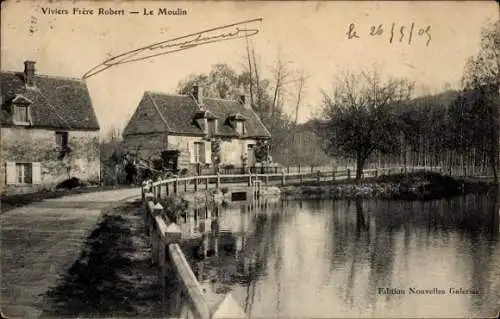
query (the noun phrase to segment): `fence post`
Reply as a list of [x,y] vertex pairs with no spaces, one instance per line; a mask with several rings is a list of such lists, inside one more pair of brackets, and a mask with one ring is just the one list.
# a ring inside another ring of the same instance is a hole
[[336,171],[334,171],[336,170],[332,171],[332,181],[335,181],[336,175]]
[[205,180],[205,188],[208,189],[209,180],[208,176]]
[[248,176],[248,186],[251,186],[253,184],[251,182],[252,178],[252,174],[250,173]]
[[161,235],[158,228],[156,224],[155,217],[157,216],[161,216],[163,210],[163,206],[159,203],[158,203],[154,206],[152,214],[152,221],[151,225],[152,225],[151,237],[152,247],[151,251],[152,255],[152,264],[154,265],[158,263],[158,258],[160,253],[159,250],[161,247]]
[[187,184],[188,184],[186,179],[185,181],[184,179],[184,192],[187,192]]
[[165,185],[166,191],[166,196],[169,196],[170,192],[169,188],[169,184],[168,181]]
[[285,184],[285,173],[286,172],[282,171],[281,186],[284,186]]
[[176,177],[174,184],[174,194],[176,194],[177,196],[178,192],[178,177]]
[[196,192],[198,189],[198,179],[196,176],[194,179],[194,191]]
[[268,185],[269,181],[269,177],[266,173],[265,180],[265,184]]
[[376,177],[378,177],[379,173],[378,172],[378,168],[375,168],[374,175]]
[[299,180],[301,184],[302,182],[303,177],[301,173],[299,171]]
[[302,165],[298,164],[298,173],[302,172],[301,171],[301,166]]
[[405,173],[404,172],[404,168],[402,166],[401,168],[400,171],[401,169],[401,174]]
[[347,172],[347,179],[350,180],[351,178],[351,171],[348,167]]
[[315,166],[311,165],[311,173],[315,172],[313,170],[313,167]]
[[181,231],[179,226],[175,223],[171,223],[167,225],[165,236],[165,241],[161,243],[160,252],[160,257],[161,277],[161,281],[164,286],[166,282],[166,277],[168,276],[167,269],[168,271],[167,262],[167,250],[170,244],[179,244],[181,241]]
[[217,189],[219,189],[220,185],[220,177],[219,173],[217,173],[216,188]]
[[287,167],[287,173],[290,173],[290,168],[288,164]]
[[321,180],[321,173],[319,169],[317,172],[317,182],[320,182]]

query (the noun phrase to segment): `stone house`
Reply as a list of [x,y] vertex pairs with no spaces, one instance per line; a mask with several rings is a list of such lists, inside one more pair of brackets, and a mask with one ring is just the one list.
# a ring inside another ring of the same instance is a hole
[[124,130],[123,135],[125,149],[143,159],[164,161],[168,154],[177,153],[176,169],[181,169],[185,168],[192,172],[196,172],[197,167],[214,167],[214,160],[215,144],[219,145],[218,159],[219,165],[248,166],[255,164],[254,148],[258,140],[269,140],[271,135],[258,116],[252,109],[244,95],[240,96],[239,100],[229,100],[203,97],[202,87],[194,86],[190,95],[176,95],[146,91],[143,96],[136,110]]
[[71,177],[90,182],[100,182],[99,126],[86,84],[82,80],[35,74],[35,62],[27,60],[24,64],[24,72],[0,72],[0,94],[1,152],[0,186],[2,194],[27,193],[51,188],[58,183]]

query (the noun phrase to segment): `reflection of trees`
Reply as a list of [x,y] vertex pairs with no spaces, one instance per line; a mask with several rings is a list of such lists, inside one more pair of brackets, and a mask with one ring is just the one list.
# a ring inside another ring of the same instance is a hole
[[471,254],[470,259],[472,263],[471,268],[471,287],[484,289],[480,295],[472,296],[474,305],[477,310],[489,310],[491,315],[495,309],[491,309],[500,298],[500,293],[498,290],[499,281],[495,253],[499,244],[498,240],[499,232],[498,227],[499,219],[499,198],[498,189],[485,196],[473,198],[476,210],[484,211],[487,215],[486,221],[488,225],[482,229],[473,228],[466,233],[470,240],[470,249]]

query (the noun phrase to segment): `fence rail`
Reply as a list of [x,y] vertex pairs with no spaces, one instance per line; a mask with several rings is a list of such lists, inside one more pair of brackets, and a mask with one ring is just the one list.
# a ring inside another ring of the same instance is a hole
[[[316,181],[314,182],[345,180],[349,180],[354,178],[354,170],[348,168],[340,170],[321,170],[301,172],[288,172],[282,171],[278,173],[256,174],[251,173],[243,174],[223,174],[181,177],[170,178],[153,182],[144,182],[143,193],[150,191],[153,193],[155,201],[170,195],[207,189],[220,189],[223,185],[234,184],[242,184],[251,187],[251,186],[268,185],[283,186],[291,184]],[[428,171],[443,172],[442,167],[396,167],[374,168],[363,170],[362,178],[366,178],[408,172],[424,170]]]
[[[151,254],[151,258],[152,264],[158,266],[161,284],[165,290],[162,298],[167,298],[165,285],[167,280],[174,280],[179,284],[175,296],[169,294],[168,298],[175,298],[177,302],[175,311],[164,309],[165,312],[177,312],[177,318],[184,319],[192,318],[197,319],[228,318],[234,319],[245,318],[244,312],[240,305],[233,300],[230,293],[226,295],[223,301],[215,304],[207,296],[200,285],[179,245],[182,237],[180,227],[174,222],[169,220],[164,213],[163,208],[158,202],[155,203],[153,194],[147,192],[144,196],[144,217],[146,233],[150,236]],[[173,279],[169,271],[173,272]],[[163,306],[167,303],[163,299]]]

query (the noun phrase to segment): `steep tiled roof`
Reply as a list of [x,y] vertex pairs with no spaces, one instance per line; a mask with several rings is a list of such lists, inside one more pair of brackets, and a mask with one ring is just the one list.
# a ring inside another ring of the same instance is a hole
[[35,88],[26,88],[23,73],[9,72],[0,72],[0,82],[3,101],[0,112],[0,123],[3,125],[13,125],[12,113],[7,106],[11,100],[17,97],[26,99],[32,102],[30,106],[32,126],[63,129],[75,129],[98,130],[99,126],[85,82],[81,80],[58,77],[34,75]]
[[[185,95],[172,95],[161,93],[146,91],[135,112],[124,131],[123,135],[140,134],[155,132],[163,132],[192,135],[204,135],[201,129],[193,120],[200,111],[200,108],[192,97]],[[239,136],[234,127],[229,124],[229,117],[238,114],[238,119],[243,119],[245,122],[245,135],[242,137],[254,137],[269,138],[270,134],[257,115],[252,109],[243,105],[239,102],[234,100],[227,100],[211,98],[204,98],[202,107],[208,112],[210,118],[218,118],[218,135],[228,137]],[[159,118],[162,122],[160,126]]]

